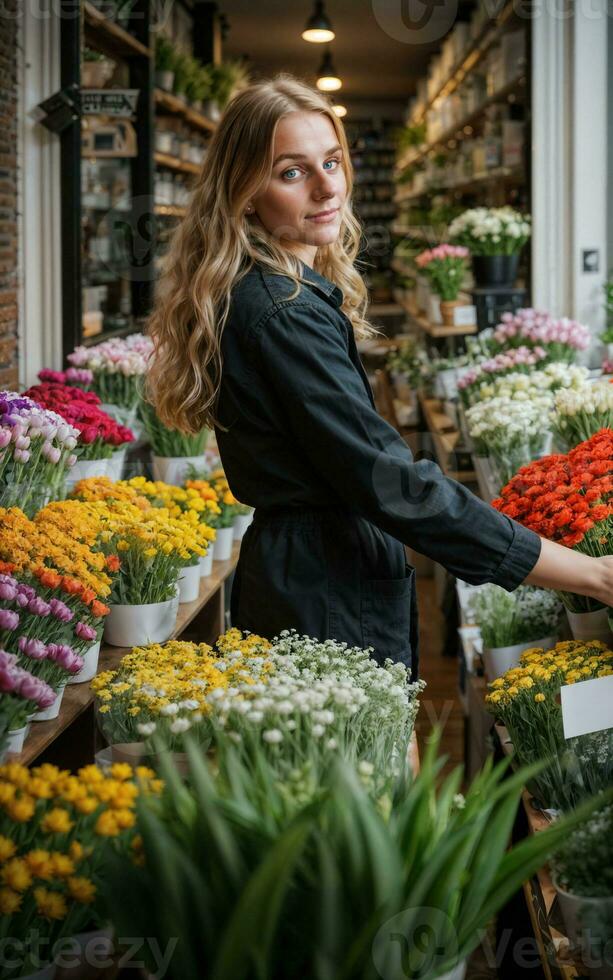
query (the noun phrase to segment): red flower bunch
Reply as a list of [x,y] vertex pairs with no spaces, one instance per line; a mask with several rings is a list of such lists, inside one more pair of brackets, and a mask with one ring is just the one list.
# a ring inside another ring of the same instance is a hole
[[121,425],[100,409],[101,399],[93,392],[83,391],[77,387],[54,382],[47,382],[28,388],[27,395],[40,405],[55,412],[61,416],[80,433],[79,442],[81,449],[80,458],[98,459],[110,456],[113,448],[134,440],[134,436],[131,430]]
[[575,447],[567,454],[552,455],[537,460],[522,468],[501,491],[501,496],[492,502],[495,508],[544,537],[592,555],[608,554],[611,530],[606,523],[613,514],[613,429],[602,429],[588,440]]

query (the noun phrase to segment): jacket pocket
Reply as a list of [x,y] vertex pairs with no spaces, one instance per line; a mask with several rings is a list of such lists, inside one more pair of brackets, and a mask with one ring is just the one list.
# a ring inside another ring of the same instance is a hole
[[373,657],[381,664],[388,657],[395,662],[403,662],[409,669],[412,665],[413,649],[417,636],[415,590],[415,570],[407,564],[405,577],[397,579],[372,579],[363,581],[361,585],[361,624],[364,646],[373,648]]

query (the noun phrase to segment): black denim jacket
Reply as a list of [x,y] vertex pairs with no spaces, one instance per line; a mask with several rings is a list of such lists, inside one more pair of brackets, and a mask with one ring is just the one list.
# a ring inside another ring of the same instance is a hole
[[512,591],[524,580],[539,558],[541,543],[539,536],[496,511],[463,485],[447,478],[433,461],[414,461],[406,442],[377,414],[370,386],[358,354],[350,320],[341,312],[342,292],[337,286],[305,265],[304,274],[309,283],[295,299],[287,299],[295,287],[292,280],[255,265],[234,289],[230,313],[222,339],[223,374],[217,416],[228,431],[217,430],[218,445],[230,486],[237,499],[257,508],[325,508],[352,513],[443,565],[455,575],[473,584],[492,582]]

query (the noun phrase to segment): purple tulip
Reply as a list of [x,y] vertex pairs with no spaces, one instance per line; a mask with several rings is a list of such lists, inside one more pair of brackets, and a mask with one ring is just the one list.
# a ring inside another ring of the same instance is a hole
[[0,609],[0,629],[9,630],[15,630],[19,624],[20,618],[18,613],[14,611],[5,609]]
[[19,593],[25,596],[28,601],[36,597],[37,593],[33,587],[24,583],[19,583],[17,586]]
[[25,608],[28,604],[28,600],[27,596],[21,593],[17,593],[15,600],[16,604],[21,608]]
[[51,598],[49,604],[52,615],[61,622],[69,622],[74,618],[74,614],[64,602],[56,598]]
[[56,692],[45,682],[34,676],[29,672],[20,668],[15,668],[18,682],[18,692],[24,699],[34,701],[40,710],[50,707],[54,702],[56,698]]
[[34,638],[29,639],[25,637],[20,637],[18,641],[18,646],[21,652],[33,659],[41,660],[47,657],[47,648],[43,642]]
[[0,667],[5,668],[9,668],[15,666],[17,663],[17,658],[15,654],[9,653],[4,650],[0,649]]
[[0,693],[11,693],[18,687],[13,668],[0,666]]
[[11,439],[11,431],[7,428],[0,428],[0,449],[4,449],[10,443]]
[[56,663],[64,669],[71,673],[77,673],[83,666],[83,659],[69,646],[65,644],[60,644],[50,643],[47,648],[49,659]]
[[93,627],[82,622],[78,622],[76,626],[75,631],[76,635],[81,639],[92,641],[96,638],[96,631]]
[[40,617],[45,617],[49,615],[51,611],[50,605],[38,596],[36,596],[30,600],[27,607],[29,612]]
[[30,452],[27,450],[15,449],[13,455],[14,461],[24,464],[28,462],[30,458]]
[[16,587],[11,584],[7,582],[0,582],[0,599],[7,601],[13,601],[17,596],[17,591]]

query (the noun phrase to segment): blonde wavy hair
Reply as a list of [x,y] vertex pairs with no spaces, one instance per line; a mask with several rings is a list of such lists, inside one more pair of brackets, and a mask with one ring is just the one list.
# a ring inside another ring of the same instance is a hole
[[350,197],[353,185],[353,172],[344,126],[321,93],[287,73],[244,87],[230,101],[213,136],[186,213],[176,229],[165,260],[148,331],[155,343],[145,393],[164,425],[190,434],[218,424],[215,413],[222,373],[221,336],[228,316],[232,288],[256,261],[295,280],[297,296],[302,279],[298,258],[244,212],[248,202],[267,186],[272,173],[274,138],[277,125],[285,115],[297,111],[314,111],[328,116],[342,148],[347,193],[338,240],[317,250],[316,270],[341,288],[344,296],[342,308],[359,338],[377,333],[366,317],[368,298],[364,281],[354,265],[361,243],[361,226],[351,210]]

